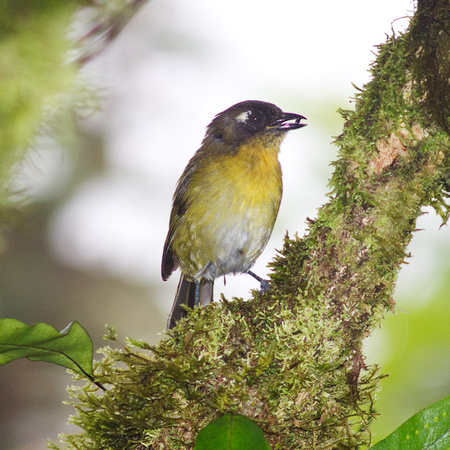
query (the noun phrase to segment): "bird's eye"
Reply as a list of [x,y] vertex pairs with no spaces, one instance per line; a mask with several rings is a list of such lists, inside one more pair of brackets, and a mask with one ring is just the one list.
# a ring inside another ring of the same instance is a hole
[[262,125],[263,121],[263,117],[259,114],[251,114],[248,120],[248,123],[253,126],[255,127],[259,127]]
[[265,120],[264,115],[258,112],[253,111],[249,110],[239,114],[236,118],[237,121],[243,123],[244,125],[252,130],[258,130],[264,127]]

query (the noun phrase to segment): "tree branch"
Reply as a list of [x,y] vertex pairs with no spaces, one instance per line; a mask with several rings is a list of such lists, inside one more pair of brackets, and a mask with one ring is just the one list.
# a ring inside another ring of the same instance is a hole
[[[227,411],[246,415],[261,426],[272,448],[354,448],[370,441],[369,422],[373,416],[374,393],[378,389],[380,376],[376,367],[365,367],[362,342],[395,306],[392,296],[396,279],[423,206],[432,205],[446,222],[449,210],[445,202],[449,191],[450,143],[448,128],[450,97],[449,88],[450,8],[447,0],[421,1],[407,32],[380,45],[377,59],[372,68],[372,79],[357,96],[355,111],[341,111],[347,122],[337,141],[339,155],[331,182],[333,191],[328,203],[319,209],[316,219],[309,221],[309,231],[304,238],[286,238],[284,248],[272,264],[272,289],[264,295],[256,292],[248,303],[237,299],[199,308],[183,321],[156,347],[130,342],[141,350],[105,350],[106,357],[98,366],[98,382],[111,385],[110,391],[99,397],[92,385],[76,391],[78,416],[72,420],[86,431],[83,435],[65,437],[76,448],[192,448],[197,434],[203,427]],[[116,367],[117,362],[126,363],[126,369]]]

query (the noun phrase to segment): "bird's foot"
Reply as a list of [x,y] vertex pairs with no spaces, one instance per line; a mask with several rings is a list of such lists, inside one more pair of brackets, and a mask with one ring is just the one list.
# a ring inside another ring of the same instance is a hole
[[270,283],[249,270],[246,273],[250,275],[257,280],[260,284],[261,293],[264,294],[270,290]]

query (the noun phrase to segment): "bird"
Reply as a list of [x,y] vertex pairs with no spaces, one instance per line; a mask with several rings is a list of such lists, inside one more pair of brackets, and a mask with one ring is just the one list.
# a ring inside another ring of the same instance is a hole
[[171,330],[187,313],[185,307],[192,308],[200,304],[204,306],[213,301],[213,283],[216,278],[230,274],[247,273],[259,281],[264,292],[269,284],[250,270],[266,246],[272,232],[279,209],[282,195],[282,174],[278,156],[281,144],[288,131],[306,126],[303,115],[284,112],[274,104],[256,100],[248,100],[236,104],[216,115],[208,126],[200,147],[188,163],[178,182],[174,193],[168,233],[164,245],[161,268],[162,280],[167,280],[176,269],[181,268],[181,275],[172,309],[166,327]]

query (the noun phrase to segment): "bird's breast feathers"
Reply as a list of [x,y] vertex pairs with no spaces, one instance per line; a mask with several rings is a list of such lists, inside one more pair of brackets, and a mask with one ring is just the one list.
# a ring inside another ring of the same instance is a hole
[[210,162],[192,174],[187,194],[190,200],[188,207],[179,221],[173,243],[175,253],[179,255],[183,272],[194,279],[202,277],[210,280],[224,274],[241,272],[249,269],[263,250],[271,234],[280,204],[282,192],[281,169],[277,158],[278,146],[274,149],[252,145],[249,149],[242,146],[238,153],[225,155]]

